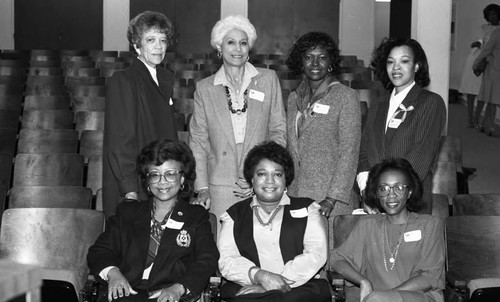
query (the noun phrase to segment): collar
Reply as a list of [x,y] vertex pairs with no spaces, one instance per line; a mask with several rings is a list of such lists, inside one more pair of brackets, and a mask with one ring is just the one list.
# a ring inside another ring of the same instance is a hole
[[[281,206],[290,205],[290,199],[288,195],[287,194],[283,194],[279,203],[278,206]],[[260,207],[260,203],[257,200],[257,198],[255,194],[252,199],[252,202],[250,203],[250,207],[253,208],[257,206],[258,207]]]
[[[251,63],[247,62],[246,62],[244,67],[245,69],[242,84],[243,82],[242,88],[246,89],[252,78],[259,74],[259,72]],[[221,85],[231,87],[231,85],[227,79],[224,67],[224,65],[222,65],[220,69],[216,72],[214,80],[214,85]]]
[[299,111],[303,111],[310,105],[324,97],[328,92],[332,84],[337,82],[333,76],[327,75],[323,82],[320,85],[313,94],[308,83],[306,78],[296,89],[296,92],[303,104],[298,104]]
[[416,84],[414,80],[411,84],[402,91],[396,95],[395,92],[396,89],[394,87],[391,94],[391,102],[393,102],[393,100],[399,100],[398,104],[402,102],[409,92],[413,87]]
[[154,81],[159,85],[158,83],[157,76],[157,72],[156,68],[153,68],[146,63],[140,56],[137,56],[138,60],[142,62],[146,67],[147,69],[150,73]]

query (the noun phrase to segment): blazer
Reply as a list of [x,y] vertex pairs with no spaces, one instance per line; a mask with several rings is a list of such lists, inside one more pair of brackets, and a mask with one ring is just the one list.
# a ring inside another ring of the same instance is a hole
[[167,138],[177,141],[177,130],[174,123],[173,109],[169,102],[172,94],[174,79],[173,74],[161,67],[157,67],[157,76],[159,87],[154,81],[147,67],[139,59],[134,59],[131,64],[126,70],[115,72],[107,85],[103,154],[103,191],[104,211],[109,218],[115,211],[120,198],[125,193],[142,191],[136,171],[136,158],[143,147],[152,141]]
[[444,101],[439,95],[422,88],[415,84],[401,103],[407,108],[414,106],[413,111],[408,112],[406,119],[395,129],[388,127],[385,133],[385,129],[390,99],[390,95],[381,96],[370,109],[364,129],[361,144],[358,172],[368,171],[375,165],[385,159],[401,157],[409,161],[424,184],[424,199],[430,202],[433,165],[439,151],[441,135],[446,121],[446,110]]
[[[174,283],[180,283],[197,296],[207,286],[210,276],[216,271],[219,255],[211,229],[208,212],[201,207],[178,201],[169,221],[175,220],[179,228],[165,228],[161,240],[159,249],[149,277],[148,292],[163,288]],[[133,288],[141,282],[144,270],[148,252],[150,236],[151,214],[151,206],[152,200],[144,202],[133,201],[121,203],[118,207],[117,214],[108,220],[105,232],[99,236],[94,245],[90,247],[87,259],[90,270],[100,281],[105,282],[99,276],[100,271],[109,266],[117,266]]]
[[[214,85],[215,74],[198,82],[196,86],[193,114],[190,124],[190,137],[189,144],[196,160],[196,173],[195,190],[212,185],[233,185],[238,178],[243,176],[243,160],[238,158],[231,119],[231,114],[228,108],[225,90],[222,85]],[[264,93],[263,101],[253,99],[248,95],[247,122],[242,154],[243,159],[253,146],[267,140],[272,140],[284,146],[286,145],[286,123],[285,112],[278,78],[273,70],[257,68],[258,74],[252,78],[248,91],[255,90]]]
[[[325,91],[324,96],[316,102],[330,107],[327,114],[315,113],[313,117],[306,119],[301,129],[301,135],[298,139],[296,133],[298,108],[297,103],[303,101],[297,92],[292,92],[288,98],[287,119],[287,147],[294,159],[295,171],[295,179],[287,190],[290,196],[310,198],[319,202],[329,197],[339,200],[349,205],[351,193],[355,179],[358,162],[359,147],[361,136],[361,117],[359,100],[356,91],[339,83],[332,83]],[[301,90],[307,84],[304,80],[296,90]],[[350,214],[352,208],[345,211]]]

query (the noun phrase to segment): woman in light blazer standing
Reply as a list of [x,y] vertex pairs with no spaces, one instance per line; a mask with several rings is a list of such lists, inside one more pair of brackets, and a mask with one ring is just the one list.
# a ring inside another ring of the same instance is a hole
[[212,30],[211,44],[217,51],[223,63],[220,69],[213,75],[197,83],[193,114],[190,124],[190,139],[189,144],[195,156],[197,178],[194,186],[198,196],[193,203],[202,205],[218,217],[230,206],[236,202],[250,196],[252,192],[250,187],[243,178],[243,162],[246,155],[253,146],[265,140],[272,140],[284,146],[286,142],[286,127],[285,112],[278,79],[274,71],[266,69],[256,68],[248,62],[249,52],[257,37],[255,29],[246,17],[239,16],[229,16],[217,22]]

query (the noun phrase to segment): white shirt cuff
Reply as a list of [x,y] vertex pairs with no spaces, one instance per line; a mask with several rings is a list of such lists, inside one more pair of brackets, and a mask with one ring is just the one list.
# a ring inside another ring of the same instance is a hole
[[118,270],[118,267],[114,266],[109,266],[105,268],[99,273],[99,278],[100,276],[103,280],[108,281],[108,275],[109,271],[113,268],[117,268]]
[[364,190],[365,190],[367,181],[368,179],[369,172],[368,171],[364,171],[359,173],[356,178],[358,186],[360,190],[360,192]]

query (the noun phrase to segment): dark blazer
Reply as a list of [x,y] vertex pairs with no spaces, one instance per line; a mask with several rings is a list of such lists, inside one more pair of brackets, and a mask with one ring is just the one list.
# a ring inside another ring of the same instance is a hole
[[134,59],[131,64],[126,70],[115,72],[107,85],[104,138],[103,169],[103,192],[104,210],[107,218],[114,214],[121,195],[130,192],[140,192],[142,188],[139,183],[136,171],[136,157],[144,146],[154,140],[166,138],[177,140],[177,131],[175,127],[172,107],[169,103],[172,92],[174,80],[173,74],[161,67],[157,67],[157,76],[159,87],[154,81],[147,67],[139,59]]
[[358,172],[368,171],[373,166],[385,159],[401,157],[406,159],[410,162],[424,184],[424,201],[430,202],[433,164],[439,151],[441,135],[446,121],[446,110],[444,101],[439,95],[422,88],[415,84],[402,103],[406,108],[413,106],[414,110],[409,112],[405,120],[397,129],[389,128],[385,129],[389,105],[390,95],[381,96],[370,108],[362,136]]
[[[163,288],[174,283],[180,283],[196,295],[200,293],[207,286],[210,276],[216,271],[219,255],[210,226],[208,212],[200,206],[195,206],[179,201],[176,205],[170,219],[184,224],[178,229],[166,228],[162,236],[159,249],[149,277],[149,291]],[[149,246],[151,217],[150,202],[142,202],[132,201],[121,203],[118,207],[117,214],[109,219],[106,225],[106,231],[98,237],[94,245],[90,247],[87,259],[90,270],[97,278],[101,270],[109,266],[117,266],[133,288],[140,283],[144,270]],[[189,246],[183,248],[180,236],[182,231],[186,231],[190,238]]]

